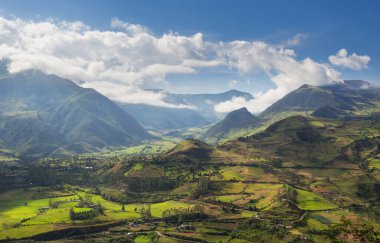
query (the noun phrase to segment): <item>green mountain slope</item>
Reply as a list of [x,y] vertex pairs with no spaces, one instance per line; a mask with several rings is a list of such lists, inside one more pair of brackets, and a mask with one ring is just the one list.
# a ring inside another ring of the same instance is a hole
[[348,97],[338,94],[331,90],[326,89],[323,87],[317,87],[309,85],[303,85],[298,89],[288,94],[281,99],[276,102],[266,109],[261,115],[264,116],[269,116],[273,114],[278,113],[290,111],[313,111],[319,108],[326,106],[336,107],[337,108],[347,110],[354,110],[355,103]]
[[331,106],[327,105],[317,109],[311,114],[312,116],[324,118],[337,119],[345,116],[347,113],[342,110],[335,108]]
[[318,86],[304,85],[285,96],[273,104],[261,113],[261,117],[268,118],[274,115],[288,112],[313,112],[324,107],[322,110],[318,111],[316,115],[321,115],[325,117],[322,113],[328,113],[326,117],[335,117],[332,113],[336,112],[338,117],[343,112],[349,115],[368,114],[374,112],[378,109],[380,101],[380,88],[372,85],[368,82],[360,80],[346,80],[342,82],[324,86]]
[[165,153],[161,156],[161,160],[162,160],[168,163],[173,162],[179,162],[187,164],[196,163],[209,162],[224,163],[228,163],[232,161],[245,161],[244,157],[230,152],[226,152],[217,148],[215,148],[202,141],[194,139],[189,139],[182,142],[172,149]]
[[202,135],[201,139],[209,143],[214,144],[222,140],[229,139],[237,138],[239,135],[244,134],[245,131],[250,129],[254,127],[259,123],[259,119],[252,115],[246,108],[242,108],[229,113],[222,121],[221,121],[216,124],[208,130]]
[[[107,98],[93,90],[81,88],[69,80],[53,75],[48,75],[34,71],[30,71],[9,76],[0,80],[0,116],[1,120],[0,133],[0,138],[21,156],[45,156],[62,147],[70,148],[65,153],[89,152],[105,146],[114,145],[127,145],[140,143],[143,139],[147,139],[152,137],[129,115]],[[76,144],[79,146],[67,146],[71,144]]]
[[[350,167],[353,163],[358,165],[359,160],[355,161],[351,160],[343,148],[352,147],[355,142],[361,139],[367,139],[367,137],[375,137],[380,135],[379,129],[380,125],[378,121],[372,120],[359,120],[345,121],[326,119],[297,116],[293,116],[275,123],[268,127],[264,132],[253,135],[228,142],[218,147],[221,149],[252,158],[263,158],[267,160],[275,160],[279,159],[291,166],[298,165],[316,167]],[[367,143],[361,143],[362,145]]]

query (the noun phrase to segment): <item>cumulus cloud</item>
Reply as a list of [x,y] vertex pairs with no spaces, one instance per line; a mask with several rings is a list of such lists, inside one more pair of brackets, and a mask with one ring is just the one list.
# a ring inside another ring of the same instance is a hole
[[367,68],[367,66],[370,60],[370,56],[364,55],[360,56],[355,53],[348,55],[348,53],[346,49],[340,49],[336,55],[333,55],[329,56],[329,60],[331,64],[339,66],[341,66],[355,70],[359,70]]
[[240,108],[249,106],[249,100],[247,100],[243,97],[233,97],[232,99],[215,105],[214,107],[216,111],[222,113],[226,113],[231,111],[236,110]]
[[165,77],[169,74],[188,74],[197,72],[194,67],[207,67],[219,65],[218,61],[205,59],[207,45],[203,40],[202,34],[198,33],[192,36],[182,36],[172,33],[167,33],[158,37],[154,35],[144,26],[126,23],[116,19],[112,20],[111,27],[118,29],[113,31],[102,31],[93,29],[81,22],[56,22],[49,20],[38,22],[28,21],[17,18],[13,19],[0,18],[0,59],[9,59],[8,72],[14,73],[30,69],[35,69],[54,74],[77,81],[85,81],[85,86],[95,89],[112,99],[134,103],[138,102],[170,107],[175,107],[162,101],[163,95],[153,94],[144,90],[144,86],[152,82],[165,83]]
[[233,99],[229,101],[221,103],[214,107],[217,112],[226,112],[234,110],[235,108],[246,107],[252,112],[258,112],[262,111],[276,101],[281,98],[289,92],[297,88],[303,84],[320,85],[328,84],[340,80],[340,73],[333,69],[328,64],[318,63],[309,58],[299,61],[296,60],[296,56],[294,50],[273,46],[263,42],[258,42],[236,41],[224,44],[219,54],[230,67],[244,73],[249,73],[261,71],[265,72],[277,88],[267,90],[263,93],[254,94],[254,99],[245,102],[241,99]]
[[[36,22],[17,18],[9,19],[0,17],[0,59],[9,59],[8,72],[13,73],[31,69],[35,69],[54,74],[77,81],[85,81],[84,87],[93,88],[114,100],[131,103],[142,103],[177,108],[183,108],[187,105],[173,105],[164,101],[165,93],[147,91],[144,87],[149,87],[167,84],[166,76],[170,74],[180,74],[184,75],[197,73],[201,68],[203,72],[224,68],[240,74],[252,74],[264,72],[276,87],[265,92],[254,94],[254,99],[248,100],[236,97],[229,101],[215,105],[215,111],[226,112],[245,106],[252,112],[260,112],[284,95],[305,83],[313,85],[327,84],[340,79],[340,73],[335,70],[328,64],[316,62],[310,58],[297,61],[296,52],[288,47],[297,45],[304,36],[300,34],[287,41],[287,45],[273,45],[260,41],[245,41],[215,42],[205,41],[202,33],[186,36],[170,32],[157,36],[148,27],[124,22],[118,19],[112,19],[109,30],[104,31],[92,28],[81,22],[60,22],[49,20]],[[363,63],[363,56],[351,55],[341,53],[340,58],[359,60]],[[237,82],[231,80],[230,85],[234,86]]]

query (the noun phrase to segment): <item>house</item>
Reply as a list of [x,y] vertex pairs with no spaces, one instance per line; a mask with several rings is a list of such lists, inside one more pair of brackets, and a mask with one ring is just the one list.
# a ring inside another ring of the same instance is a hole
[[195,227],[193,225],[189,224],[183,224],[179,226],[178,225],[177,230],[181,231],[184,230],[195,230]]

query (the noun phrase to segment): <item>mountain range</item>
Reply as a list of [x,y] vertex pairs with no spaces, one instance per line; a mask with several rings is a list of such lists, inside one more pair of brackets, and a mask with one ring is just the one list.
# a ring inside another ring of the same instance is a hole
[[150,91],[162,93],[165,98],[163,100],[167,103],[188,108],[172,108],[162,107],[144,104],[133,104],[116,102],[122,109],[130,114],[145,127],[157,130],[178,129],[189,127],[194,127],[208,125],[219,121],[224,114],[219,113],[214,110],[214,106],[219,103],[230,100],[234,97],[242,97],[248,100],[253,98],[249,93],[233,90],[221,93],[213,94],[180,94],[172,93],[156,89]]
[[75,154],[96,152],[106,147],[139,145],[145,140],[157,138],[149,133],[145,129],[174,131],[180,129],[191,127],[197,127],[214,124],[207,130],[203,134],[199,135],[200,139],[212,145],[252,134],[255,130],[262,131],[274,122],[295,114],[308,114],[316,117],[332,119],[347,119],[351,117],[374,114],[379,111],[380,97],[380,88],[376,87],[365,81],[357,80],[349,80],[324,86],[304,85],[286,95],[257,116],[253,115],[245,107],[227,114],[222,120],[221,114],[214,111],[214,105],[237,97],[252,99],[250,94],[236,90],[215,94],[178,94],[157,90],[151,91],[164,93],[164,101],[175,105],[188,106],[188,108],[175,108],[161,107],[144,104],[128,104],[112,101],[94,90],[83,88],[71,81],[54,75],[48,75],[38,71],[27,71],[21,73],[4,75],[0,80],[0,155],[23,157],[64,156]]
[[297,89],[289,93],[269,107],[256,117],[249,119],[248,111],[243,109],[231,112],[224,119],[207,130],[200,138],[205,141],[214,144],[252,134],[253,129],[261,126],[261,130],[274,122],[285,118],[292,115],[311,115],[315,117],[335,119],[348,119],[358,116],[373,115],[378,113],[380,109],[380,88],[362,80],[345,80],[341,82],[323,86],[303,85]]

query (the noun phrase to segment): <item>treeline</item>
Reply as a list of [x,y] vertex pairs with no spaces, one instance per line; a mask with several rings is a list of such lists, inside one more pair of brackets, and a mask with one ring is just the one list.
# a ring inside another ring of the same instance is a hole
[[172,208],[168,209],[163,212],[163,218],[165,222],[176,222],[180,224],[184,221],[191,220],[205,219],[208,218],[208,217],[204,210],[203,206],[197,204],[195,206],[187,208]]
[[85,220],[97,217],[99,215],[99,211],[94,208],[90,209],[92,210],[85,211],[75,212],[74,208],[71,208],[70,211],[70,219],[73,220]]
[[177,180],[168,178],[164,176],[165,177],[129,177],[125,178],[125,180],[129,189],[135,192],[149,192],[158,191],[169,190],[173,189],[178,186],[179,182]]
[[242,239],[254,242],[278,242],[284,239],[289,233],[284,225],[276,224],[271,223],[267,221],[263,221],[253,218],[240,223],[239,223],[235,230],[232,232],[231,237],[236,238]]
[[77,211],[77,213],[73,207],[72,207],[69,212],[71,221],[72,220],[84,220],[94,218],[98,216],[99,214],[103,214],[104,216],[104,208],[100,203],[94,204],[92,200],[92,196],[90,194],[86,194],[84,198],[80,197],[79,195],[80,201],[77,206],[79,208],[90,208],[90,210],[82,211]]

